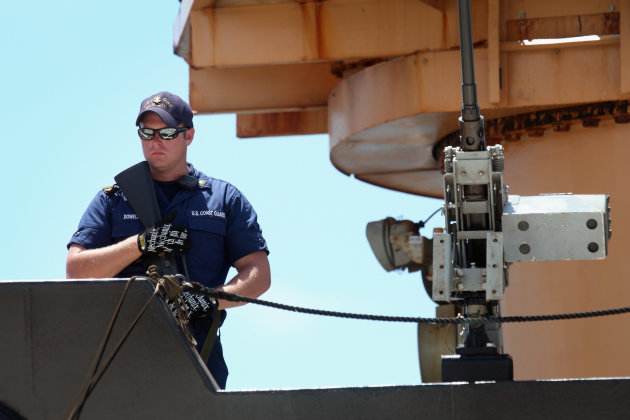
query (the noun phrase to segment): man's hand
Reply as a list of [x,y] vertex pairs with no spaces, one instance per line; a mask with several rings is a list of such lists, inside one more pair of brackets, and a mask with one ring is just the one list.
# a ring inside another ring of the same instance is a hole
[[137,244],[139,249],[143,255],[147,255],[164,254],[182,254],[191,248],[189,231],[185,227],[169,223],[175,218],[176,212],[157,222],[152,226],[148,228],[138,236]]
[[[218,302],[216,299],[209,296],[187,291],[183,291],[180,298],[180,302],[186,305],[188,312],[188,318],[192,319],[204,317],[211,315],[218,309]],[[172,313],[176,317],[177,315],[177,309],[175,304],[172,300],[167,300],[167,304]]]

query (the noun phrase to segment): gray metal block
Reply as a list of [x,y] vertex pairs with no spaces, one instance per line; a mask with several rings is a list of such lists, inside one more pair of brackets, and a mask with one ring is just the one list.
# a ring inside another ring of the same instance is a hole
[[524,261],[581,260],[602,259],[606,257],[609,231],[607,195],[550,194],[537,196],[510,196],[502,217],[505,259],[508,262]]
[[[67,416],[84,380],[125,285],[124,280],[86,280],[73,281],[0,282],[0,400],[30,419],[60,419]],[[200,398],[211,392],[211,381],[205,367],[185,339],[161,300],[156,298],[134,330],[86,403],[82,418],[129,418],[129,412],[147,418],[166,418],[169,413],[178,418],[178,407],[182,402],[181,391],[186,390]],[[105,354],[107,356],[152,293],[152,286],[146,280],[133,283],[123,306]]]

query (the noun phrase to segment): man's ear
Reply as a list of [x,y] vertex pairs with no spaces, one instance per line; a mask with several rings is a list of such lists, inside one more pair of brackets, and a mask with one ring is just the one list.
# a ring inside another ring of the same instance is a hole
[[190,128],[190,129],[184,132],[185,136],[186,144],[188,146],[192,143],[194,136],[195,130],[194,128]]

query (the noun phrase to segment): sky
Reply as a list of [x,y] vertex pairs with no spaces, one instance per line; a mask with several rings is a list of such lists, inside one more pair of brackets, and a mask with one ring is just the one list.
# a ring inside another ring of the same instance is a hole
[[[188,99],[188,65],[172,52],[172,28],[180,2],[147,0],[96,2],[75,0],[37,1],[1,3],[0,50],[2,54],[0,120],[5,132],[0,155],[3,179],[0,215],[3,225],[1,280],[65,279],[66,245],[90,200],[104,186],[111,185],[115,174],[144,159],[134,123],[142,99],[165,89]],[[330,164],[328,135],[237,139],[235,114],[195,116],[196,137],[188,152],[188,160],[206,174],[231,182],[243,192],[255,209],[271,252],[272,288],[261,298],[274,302],[326,310],[396,316],[435,316],[434,304],[425,293],[419,273],[385,272],[374,257],[365,236],[366,223],[390,217],[422,221],[442,205],[438,200],[391,191],[361,182],[338,171]],[[416,325],[339,319],[293,313],[249,304],[229,311],[221,336],[230,372],[227,389],[261,389],[420,384]],[[443,217],[437,214],[420,233],[431,238],[433,227],[443,226]]]

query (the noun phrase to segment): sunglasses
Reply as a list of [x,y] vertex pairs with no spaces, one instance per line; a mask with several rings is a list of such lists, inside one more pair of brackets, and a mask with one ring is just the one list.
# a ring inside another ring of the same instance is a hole
[[149,141],[154,139],[156,132],[162,140],[170,140],[174,139],[182,132],[189,130],[189,127],[182,127],[180,128],[164,128],[155,130],[148,128],[139,128],[138,131],[139,137],[143,140]]

